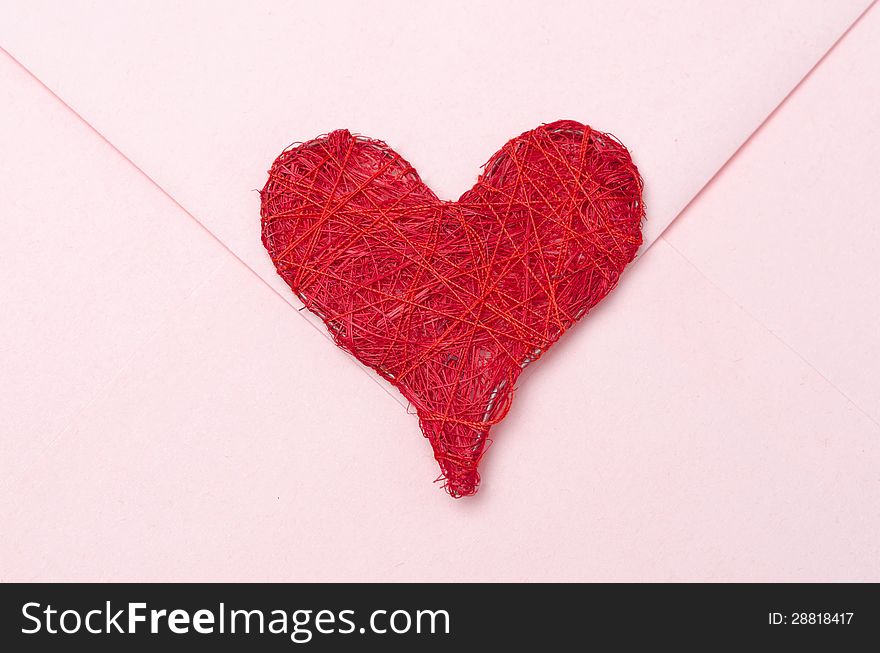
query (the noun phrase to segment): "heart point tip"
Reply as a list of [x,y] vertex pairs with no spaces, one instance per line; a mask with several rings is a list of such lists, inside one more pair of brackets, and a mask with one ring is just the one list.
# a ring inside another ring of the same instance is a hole
[[479,487],[480,481],[479,475],[476,471],[472,470],[463,473],[451,474],[445,478],[444,488],[450,496],[456,499],[474,495],[476,494]]

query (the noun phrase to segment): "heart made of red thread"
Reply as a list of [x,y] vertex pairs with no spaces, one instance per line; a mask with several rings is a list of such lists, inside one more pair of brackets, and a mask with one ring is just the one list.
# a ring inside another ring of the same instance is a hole
[[475,185],[456,201],[442,201],[423,183],[414,168],[386,144],[341,130],[286,149],[274,162],[261,195],[262,240],[279,273],[305,305],[323,320],[336,343],[395,385],[417,411],[423,433],[431,442],[446,490],[455,498],[475,493],[479,484],[478,464],[487,446],[489,429],[507,414],[518,375],[613,288],[623,270],[641,245],[642,180],[625,147],[613,137],[573,121],[559,121],[536,128],[510,141],[487,162]]

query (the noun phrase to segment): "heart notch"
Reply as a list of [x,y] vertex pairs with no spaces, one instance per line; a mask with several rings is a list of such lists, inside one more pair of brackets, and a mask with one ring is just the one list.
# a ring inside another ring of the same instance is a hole
[[641,178],[626,148],[614,137],[566,119],[541,126],[511,140],[487,162],[475,185],[456,201],[441,201],[422,181],[414,168],[383,142],[339,130],[284,150],[273,164],[261,196],[262,240],[279,274],[308,309],[321,318],[337,344],[392,383],[416,409],[422,431],[432,445],[445,488],[454,498],[475,494],[480,482],[478,466],[487,445],[489,430],[508,413],[518,375],[609,293],[639,248],[644,210]]

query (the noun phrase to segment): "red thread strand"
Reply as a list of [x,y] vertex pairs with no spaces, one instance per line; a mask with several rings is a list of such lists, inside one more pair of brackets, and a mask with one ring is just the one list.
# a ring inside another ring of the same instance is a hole
[[321,317],[337,344],[395,385],[417,411],[423,433],[431,442],[446,490],[455,498],[475,493],[480,481],[478,465],[487,445],[490,428],[507,414],[518,375],[615,286],[623,269],[633,259],[641,243],[642,180],[625,147],[612,136],[573,121],[557,121],[514,138],[489,160],[475,185],[457,201],[441,201],[421,180],[412,166],[384,143],[341,130],[286,149],[275,161],[261,195],[262,240],[280,274],[309,310]]

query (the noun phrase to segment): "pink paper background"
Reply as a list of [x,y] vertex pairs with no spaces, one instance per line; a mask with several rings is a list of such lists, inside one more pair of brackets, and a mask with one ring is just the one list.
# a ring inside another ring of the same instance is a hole
[[[864,2],[580,3],[426,7],[292,4],[103,3],[0,3],[0,271],[3,275],[0,358],[0,580],[588,580],[880,580],[880,277],[876,274],[880,79],[880,10],[870,9],[811,73],[868,3]],[[633,150],[648,184],[648,248],[616,292],[523,377],[509,418],[495,430],[478,497],[453,502],[433,483],[437,467],[412,415],[299,312],[259,245],[256,192],[272,159],[288,142],[344,125],[387,140],[416,164],[441,195],[453,197],[470,184],[480,163],[511,135],[564,114],[618,133]]]

